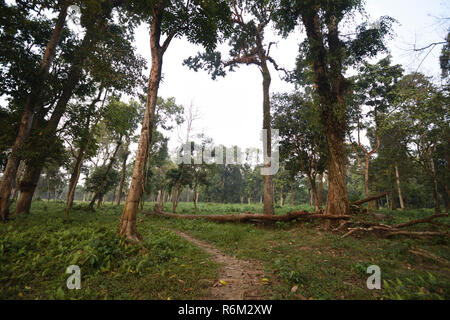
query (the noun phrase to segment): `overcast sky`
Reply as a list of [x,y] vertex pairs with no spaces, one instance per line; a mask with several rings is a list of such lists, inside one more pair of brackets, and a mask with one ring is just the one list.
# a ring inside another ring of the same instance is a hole
[[[194,128],[212,138],[216,144],[223,144],[227,146],[237,145],[243,148],[250,147],[260,147],[260,132],[262,125],[262,77],[256,66],[242,66],[223,78],[213,81],[205,71],[194,72],[181,64],[184,59],[201,51],[201,47],[190,44],[184,39],[173,39],[164,57],[163,70],[163,80],[158,94],[162,97],[175,97],[177,102],[187,107],[191,104],[198,109],[201,118],[194,123]],[[450,17],[450,2],[438,0],[368,0],[366,9],[372,21],[386,14],[394,18],[399,22],[395,26],[396,37],[389,44],[394,63],[402,64],[407,71],[416,71],[420,64],[419,71],[438,79],[440,71],[438,62],[441,46],[436,46],[420,65],[427,51],[419,56],[412,51],[414,44],[419,48],[434,42],[444,41],[449,20],[443,22],[437,18]],[[276,38],[278,45],[270,51],[281,67],[293,69],[299,45],[304,36],[298,30],[286,39]],[[137,51],[151,63],[150,56],[148,26],[143,25],[136,31],[136,41]],[[271,93],[293,90],[293,86],[282,81],[276,71],[272,69],[272,78]],[[177,143],[177,134],[173,131],[170,146],[172,149]],[[273,39],[269,32],[266,36],[267,41]]]

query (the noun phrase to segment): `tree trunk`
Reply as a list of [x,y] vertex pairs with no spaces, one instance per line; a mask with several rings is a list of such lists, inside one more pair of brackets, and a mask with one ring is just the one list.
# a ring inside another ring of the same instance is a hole
[[[263,142],[264,168],[269,169],[271,165],[272,145],[271,140],[271,126],[270,103],[270,91],[271,77],[270,72],[267,66],[265,52],[262,48],[262,44],[258,43],[258,47],[260,47],[259,54],[259,58],[261,62],[261,67],[263,79],[263,127],[266,131],[266,143]],[[274,215],[274,199],[273,174],[263,174],[264,196],[264,208],[263,213],[269,215]]]
[[[370,198],[369,181],[369,171],[370,159],[370,155],[368,154],[366,154],[365,161],[365,169],[364,173],[365,191],[367,199],[369,196]],[[369,202],[369,208],[373,210],[374,208],[374,202]]]
[[[16,215],[24,213],[29,213],[30,211],[32,201],[35,190],[39,181],[42,169],[42,165],[33,166],[28,164],[25,169],[24,175],[21,182],[19,187],[20,189],[20,195],[16,205],[15,212]],[[56,193],[55,198],[56,200]]]
[[432,175],[433,183],[433,191],[434,207],[434,211],[436,214],[441,212],[440,205],[438,187],[438,181],[437,181],[434,163],[434,161],[432,157],[430,159],[430,167]]
[[172,212],[175,213],[176,213],[176,211],[182,191],[182,187],[180,185],[176,185],[173,189],[172,202]]
[[199,193],[198,190],[195,194],[195,201],[196,211],[197,209],[198,201],[199,197]]
[[147,157],[149,148],[149,144],[152,140],[152,134],[154,123],[154,119],[158,90],[161,78],[161,74],[163,59],[163,55],[171,38],[167,38],[162,47],[160,44],[161,26],[163,14],[165,8],[163,2],[159,2],[154,7],[150,31],[150,43],[152,62],[149,81],[147,98],[140,138],[137,151],[130,189],[128,193],[118,230],[118,234],[130,240],[139,241],[139,237],[136,226],[136,219],[138,206],[143,190],[145,168],[147,161]]
[[12,199],[13,201],[17,200],[18,195],[20,188],[20,182],[23,177],[23,176],[25,169],[25,161],[20,161],[19,167],[18,169],[18,173],[16,177],[15,184],[13,192]]
[[[63,91],[48,122],[42,130],[43,134],[42,139],[43,143],[51,143],[55,140],[55,135],[59,122],[62,117],[77,85],[79,83],[82,72],[83,64],[88,55],[88,50],[92,44],[92,39],[93,31],[88,29],[84,37],[81,45],[76,52],[76,58],[74,59],[74,63],[70,69],[68,77],[64,84]],[[37,165],[30,164],[26,166],[35,173],[32,174],[36,180],[36,184],[43,167],[43,163],[48,155],[45,146],[44,146],[39,150],[40,154],[37,156],[42,161]],[[26,210],[27,213],[31,205],[31,200],[36,186],[34,182],[31,182],[32,186],[31,187],[24,196],[23,203],[16,209],[16,213],[21,213],[21,210]],[[31,197],[29,194],[31,191]]]
[[[207,215],[197,214],[193,215],[189,214],[175,214],[163,212],[159,208],[155,208],[153,214],[160,215],[165,217],[185,219],[193,220],[197,219],[218,222],[253,222],[257,221],[264,222],[289,221],[297,219],[303,219],[307,220],[311,219],[338,220],[342,219],[348,220],[351,216],[346,215],[346,216],[327,215],[315,213],[304,211],[295,211],[282,215],[266,215],[247,213],[235,214],[213,215]],[[150,213],[146,213],[147,215],[152,214]]]
[[47,171],[47,202],[51,201],[50,200],[50,181],[49,176]]
[[328,173],[328,179],[329,187],[327,196],[325,214],[332,215],[347,215],[350,210],[346,185],[345,151],[344,141],[342,137],[336,133],[334,129],[330,126],[327,137],[329,150]]
[[0,185],[0,215],[2,220],[7,221],[9,210],[9,201],[11,194],[12,185],[13,185],[21,158],[20,153],[25,141],[28,137],[30,133],[35,109],[41,102],[40,96],[50,69],[64,26],[67,14],[68,4],[65,3],[62,7],[50,39],[47,44],[46,49],[40,64],[39,70],[32,84],[30,93],[27,98],[21,118],[18,133],[15,140],[4,171]]
[[[122,170],[120,183],[118,195],[117,200],[117,206],[119,206],[123,195],[123,189],[125,180],[126,172],[126,166],[127,160],[129,153],[127,152],[123,160],[122,165]],[[127,146],[128,148],[128,143]]]
[[[318,7],[314,7],[301,13],[311,52],[314,52],[313,66],[315,87],[319,97],[321,117],[321,122],[325,129],[328,148],[328,182],[329,186],[327,195],[326,206],[324,214],[337,216],[350,214],[350,208],[346,186],[346,154],[344,141],[347,129],[347,120],[345,116],[346,105],[345,98],[349,85],[342,73],[343,68],[342,63],[342,42],[339,38],[338,26],[339,20],[335,17],[331,16],[327,26],[328,32],[325,39],[321,25],[321,19]],[[326,222],[325,227],[330,227],[330,223]]]
[[308,177],[311,187],[312,202],[314,205],[315,211],[318,211],[319,209],[318,200],[318,196],[316,184],[315,178],[311,176],[312,177]]
[[[197,206],[198,200],[198,194],[199,196],[198,190],[198,186],[194,186],[194,196],[193,200],[194,204],[194,210],[196,211],[198,210]],[[241,199],[242,201],[242,196]]]
[[[101,106],[99,110],[98,115],[93,125],[90,130],[88,139],[86,143],[80,147],[74,168],[71,175],[70,179],[66,205],[65,212],[65,218],[68,219],[69,212],[72,207],[76,188],[79,178],[81,171],[81,167],[87,150],[94,136],[95,129],[102,115],[103,110],[105,101],[107,96],[107,89],[106,91]],[[89,191],[88,202],[90,197],[90,192]],[[100,89],[99,98],[101,95],[101,91]]]
[[321,207],[323,206],[323,173],[321,173],[320,175],[319,173],[318,190],[318,196],[317,194],[318,200],[318,206]]
[[[117,143],[116,147],[110,160],[106,170],[102,178],[102,180],[99,188],[95,193],[93,199],[89,205],[89,207],[92,211],[94,205],[95,199],[96,198],[103,198],[103,191],[105,182],[110,171],[114,163],[117,152],[121,145],[121,141],[120,139]],[[101,197],[99,196],[102,195]]]
[[399,174],[398,167],[397,163],[395,163],[395,168],[396,180],[398,193],[400,204],[401,210],[403,211],[405,210],[405,206],[404,205],[402,193],[400,183],[400,178]]
[[295,204],[295,196],[294,183],[291,183],[291,206],[294,206]]
[[115,201],[116,193],[117,189],[117,185],[114,189],[112,196],[111,205],[113,205]]

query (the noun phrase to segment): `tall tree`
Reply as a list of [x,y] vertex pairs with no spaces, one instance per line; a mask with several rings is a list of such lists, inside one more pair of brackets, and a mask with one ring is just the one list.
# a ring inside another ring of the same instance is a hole
[[270,102],[270,92],[271,76],[269,65],[271,65],[277,70],[284,70],[278,66],[275,60],[270,54],[271,46],[275,44],[274,42],[268,42],[264,40],[265,33],[276,11],[276,1],[259,0],[255,1],[245,0],[232,0],[231,5],[232,13],[231,18],[232,28],[229,38],[229,45],[231,48],[229,52],[229,58],[222,58],[221,52],[207,52],[185,60],[185,64],[196,71],[201,67],[209,71],[214,79],[218,76],[224,76],[227,66],[231,72],[236,67],[243,64],[248,65],[257,65],[262,77],[263,107],[263,129],[266,130],[266,140],[263,145],[264,159],[264,167],[267,172],[263,175],[264,189],[264,214],[274,214],[273,181],[273,174],[270,173],[272,149]]
[[[131,86],[124,79],[129,81],[134,80],[139,82],[139,70],[142,66],[142,62],[139,57],[135,57],[133,51],[124,51],[132,48],[127,28],[112,24],[112,12],[115,6],[112,1],[106,1],[100,7],[92,2],[87,2],[81,8],[81,24],[86,30],[83,39],[74,53],[73,60],[63,85],[61,94],[48,121],[43,120],[38,123],[35,131],[38,132],[38,136],[29,148],[38,150],[32,160],[28,161],[27,167],[25,171],[26,180],[21,183],[27,190],[21,193],[16,209],[16,213],[28,212],[31,204],[31,200],[43,165],[52,153],[45,148],[55,142],[58,125],[66,112],[70,99],[76,94],[80,99],[91,90],[84,89],[88,83],[95,88],[99,85],[97,98],[93,100],[92,105],[98,102],[103,87],[113,87],[119,91]],[[92,80],[84,84],[83,77]],[[129,71],[125,69],[125,64]]]
[[[107,165],[104,174],[104,180],[105,182],[114,164],[117,153],[123,142],[123,137],[132,135],[137,128],[139,117],[138,106],[140,105],[132,100],[129,104],[116,100],[112,100],[106,108],[104,116],[104,124],[116,145]],[[106,194],[103,184],[100,184],[97,190],[94,190],[94,194],[89,206],[92,210],[95,202],[100,196]]]
[[352,17],[357,10],[362,10],[362,1],[348,0],[331,1],[325,0],[292,1],[288,0],[281,0],[280,9],[277,14],[277,25],[281,32],[285,35],[295,28],[297,24],[302,24],[306,32],[306,40],[301,44],[298,69],[307,69],[312,67],[314,86],[319,97],[321,122],[326,135],[328,147],[328,184],[329,184],[325,214],[334,215],[348,214],[350,209],[346,185],[346,153],[344,141],[347,129],[347,100],[351,85],[344,75],[346,66],[359,62],[365,57],[373,57],[379,52],[386,49],[383,39],[390,30],[392,19],[387,17],[382,17],[377,24],[370,25],[366,21],[355,28],[355,32],[344,34],[340,31],[339,25]]
[[[136,217],[138,206],[143,190],[145,170],[148,155],[149,145],[152,140],[154,121],[158,90],[161,79],[163,56],[174,37],[185,35],[191,42],[204,45],[209,48],[214,48],[218,38],[218,29],[222,24],[222,17],[228,15],[228,9],[224,1],[219,0],[204,2],[173,0],[158,0],[149,3],[138,1],[132,3],[135,12],[142,13],[141,18],[150,22],[150,35],[151,67],[144,116],[131,183],[118,229],[118,234],[130,240],[139,241],[139,237],[136,227]],[[165,39],[161,44],[161,37],[165,34]]]
[[9,208],[9,201],[11,194],[12,186],[16,177],[17,172],[20,161],[20,151],[30,133],[36,106],[39,105],[39,100],[40,94],[44,85],[53,61],[57,46],[64,28],[69,2],[67,1],[62,1],[55,7],[60,11],[52,33],[43,56],[37,73],[34,77],[22,114],[17,134],[0,183],[0,215],[3,221],[7,220]]
[[[403,74],[403,68],[399,65],[391,65],[391,58],[388,56],[375,64],[371,64],[366,62],[359,68],[359,74],[355,77],[354,86],[354,92],[356,99],[356,122],[358,137],[357,144],[364,154],[364,177],[366,198],[370,197],[369,176],[369,168],[371,156],[377,152],[380,146],[380,130],[382,130],[384,120],[388,112],[392,110],[395,97],[395,91],[396,85]],[[370,151],[361,141],[361,136],[360,132],[363,127],[372,131],[375,137],[376,144]],[[370,209],[375,209],[374,202],[369,202]]]

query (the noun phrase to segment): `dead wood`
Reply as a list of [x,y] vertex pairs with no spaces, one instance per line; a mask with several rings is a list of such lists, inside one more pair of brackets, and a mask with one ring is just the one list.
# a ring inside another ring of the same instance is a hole
[[421,232],[415,231],[392,231],[394,232],[390,232],[385,235],[387,237],[389,237],[397,235],[404,235],[414,237],[434,236],[448,236],[448,233],[435,232],[425,231]]
[[[191,220],[196,219],[202,219],[217,222],[264,222],[291,221],[297,219],[319,219],[342,220],[350,219],[350,216],[344,215],[339,216],[331,215],[326,215],[314,212],[300,211],[296,211],[290,212],[284,215],[269,215],[249,213],[235,214],[208,215],[194,214],[174,214],[161,211],[156,204],[155,206],[153,214],[170,218],[189,219]],[[152,213],[143,211],[144,214],[148,215]]]
[[386,191],[379,194],[363,199],[356,201],[351,203],[351,205],[355,205],[358,206],[367,202],[373,201],[383,197],[390,193],[392,191]]
[[438,256],[427,251],[423,249],[417,248],[411,248],[409,251],[414,254],[419,256],[427,258],[438,262],[444,265],[449,266],[450,264],[450,262],[444,258]]
[[410,221],[405,223],[394,225],[395,228],[401,228],[417,224],[431,221],[432,220],[439,217],[447,217],[448,215],[447,213],[444,213],[440,214],[435,214],[426,218],[419,219]]

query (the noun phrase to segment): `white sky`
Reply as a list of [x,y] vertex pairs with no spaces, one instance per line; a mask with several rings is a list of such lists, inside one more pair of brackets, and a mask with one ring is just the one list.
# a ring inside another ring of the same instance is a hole
[[[197,132],[202,132],[213,139],[215,143],[227,146],[237,145],[242,148],[253,147],[260,147],[260,132],[262,125],[262,78],[256,66],[241,66],[234,72],[228,73],[226,77],[213,81],[205,71],[194,72],[181,64],[184,59],[201,51],[201,47],[190,44],[184,39],[173,39],[164,57],[163,70],[163,80],[158,94],[162,97],[176,97],[176,102],[187,107],[192,103],[198,110],[201,118],[193,124]],[[437,17],[450,17],[450,3],[438,0],[368,0],[366,9],[372,21],[384,15],[389,15],[399,22],[395,27],[396,36],[389,44],[394,63],[402,64],[407,71],[416,71],[427,51],[419,56],[412,51],[415,42],[417,48],[444,40],[450,20],[438,21]],[[299,44],[304,37],[298,30],[287,39],[274,38],[279,44],[270,51],[280,66],[291,70],[294,66]],[[420,66],[419,71],[438,79],[440,72],[438,60],[442,46],[436,46]],[[148,26],[141,26],[136,32],[136,44],[138,53],[147,59],[150,67],[150,55]],[[271,93],[293,90],[293,86],[282,81],[276,71],[272,69]],[[176,129],[171,135],[170,149],[177,145]],[[266,35],[266,40],[273,40],[270,35]]]

